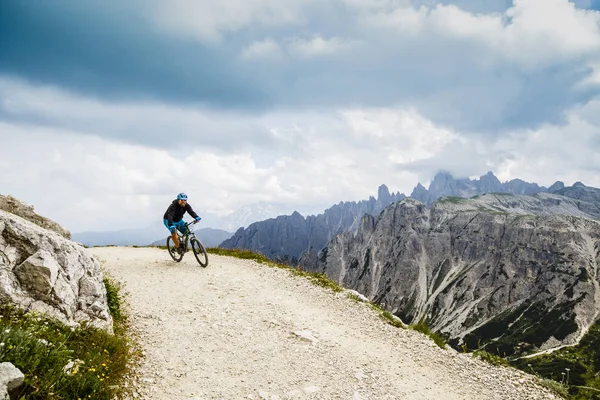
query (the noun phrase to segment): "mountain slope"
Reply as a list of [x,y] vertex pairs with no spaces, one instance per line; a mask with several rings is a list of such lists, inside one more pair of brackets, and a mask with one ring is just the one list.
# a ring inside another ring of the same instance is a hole
[[533,196],[488,194],[472,199],[453,197],[442,198],[429,209],[423,203],[410,199],[390,205],[377,217],[365,215],[356,234],[337,235],[321,252],[306,255],[299,262],[305,269],[325,273],[333,279],[364,294],[408,322],[425,319],[430,326],[448,337],[456,346],[465,343],[472,349],[488,343],[490,349],[504,355],[517,354],[576,342],[597,317],[600,304],[598,265],[600,261],[600,226],[596,204],[557,195],[542,193]]

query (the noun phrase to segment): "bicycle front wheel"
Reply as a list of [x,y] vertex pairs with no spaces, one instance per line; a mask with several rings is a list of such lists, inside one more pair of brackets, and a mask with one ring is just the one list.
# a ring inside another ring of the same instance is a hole
[[176,262],[180,262],[183,257],[183,253],[179,253],[176,248],[171,236],[169,236],[166,243],[168,251],[170,255]]
[[194,238],[190,241],[191,247],[192,245],[193,252],[199,264],[203,267],[207,267],[208,263],[208,257],[207,253],[205,249],[198,239]]

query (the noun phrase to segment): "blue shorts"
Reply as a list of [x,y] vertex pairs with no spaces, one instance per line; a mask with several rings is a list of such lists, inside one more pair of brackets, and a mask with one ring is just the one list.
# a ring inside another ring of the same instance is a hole
[[[183,219],[177,222],[173,222],[173,224],[180,233],[185,234],[187,230],[186,226],[185,225],[186,223]],[[167,229],[169,229],[168,221],[169,220],[165,219],[163,221]]]

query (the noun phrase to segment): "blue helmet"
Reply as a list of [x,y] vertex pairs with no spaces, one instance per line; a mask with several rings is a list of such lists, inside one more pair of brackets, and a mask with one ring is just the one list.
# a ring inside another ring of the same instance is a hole
[[184,193],[179,193],[177,196],[177,200],[187,200],[187,195]]

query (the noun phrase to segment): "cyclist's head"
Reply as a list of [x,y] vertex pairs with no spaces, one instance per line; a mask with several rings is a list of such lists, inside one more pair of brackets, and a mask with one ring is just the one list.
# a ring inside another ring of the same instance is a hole
[[187,201],[187,195],[184,193],[179,193],[177,196],[177,200],[183,201]]

